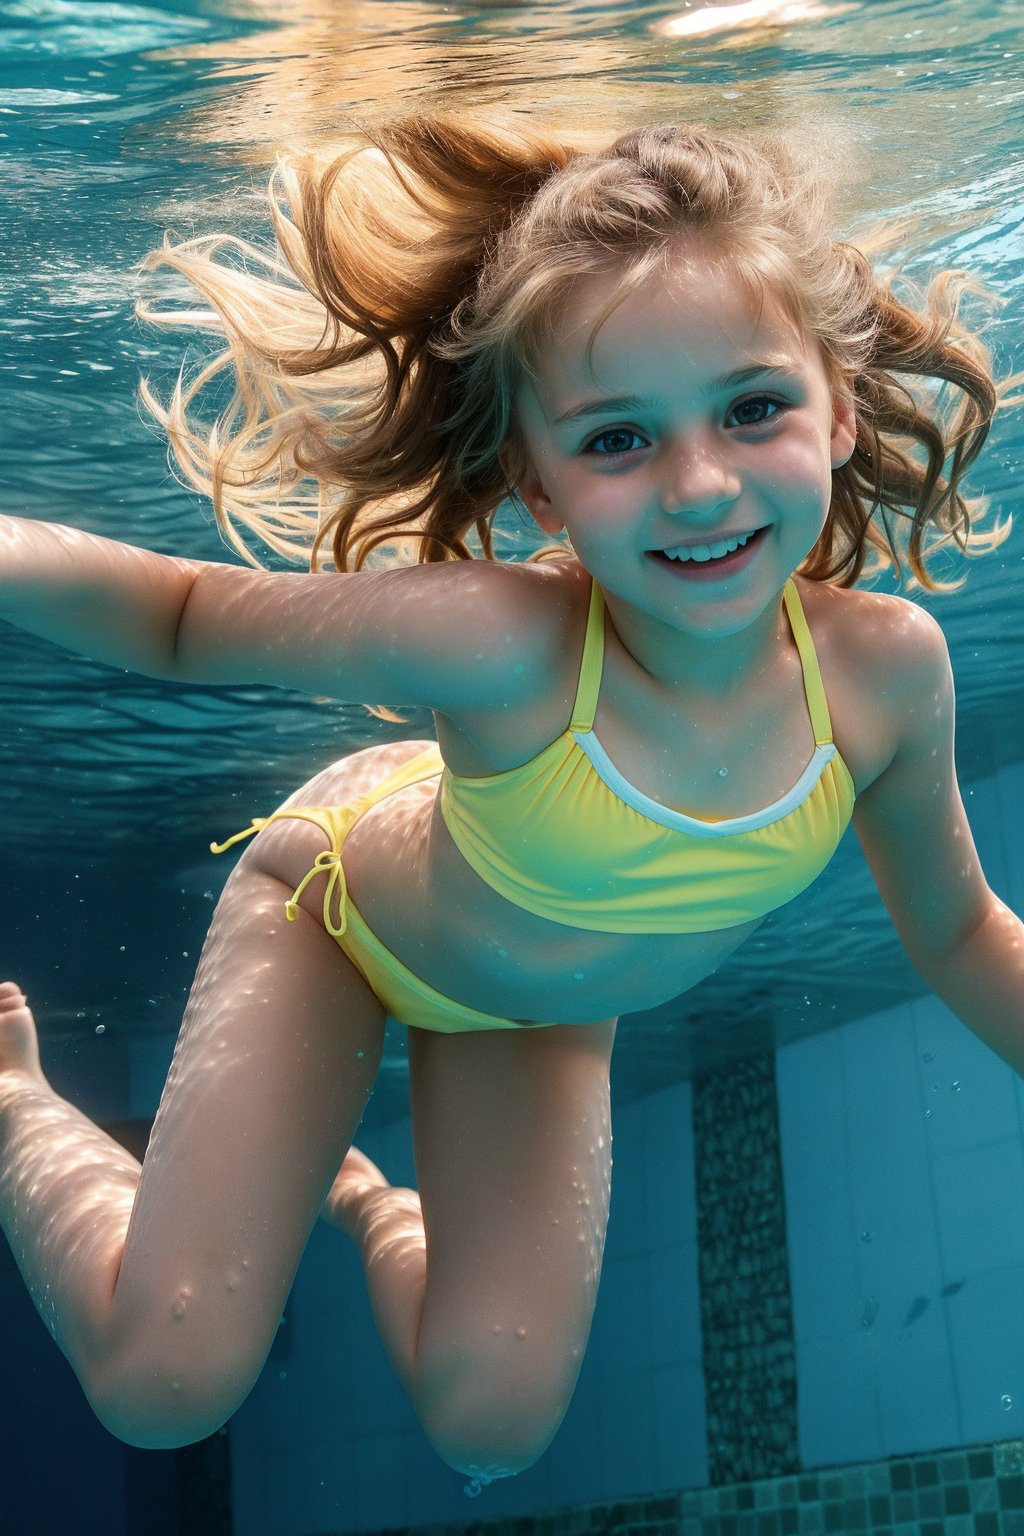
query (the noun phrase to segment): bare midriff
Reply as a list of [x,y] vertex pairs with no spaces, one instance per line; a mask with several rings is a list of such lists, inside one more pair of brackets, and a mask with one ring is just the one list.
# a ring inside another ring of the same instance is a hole
[[490,888],[464,860],[443,823],[436,780],[410,787],[372,808],[350,833],[344,848],[345,877],[351,898],[379,939],[423,981],[463,1005],[519,1021],[582,1024],[654,1007],[681,994],[715,970],[760,925],[756,922],[716,932],[674,935],[643,935],[594,932],[556,923],[519,908]]

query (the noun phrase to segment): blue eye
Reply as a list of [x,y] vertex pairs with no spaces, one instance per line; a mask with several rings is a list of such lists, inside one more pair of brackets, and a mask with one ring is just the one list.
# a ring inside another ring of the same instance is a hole
[[734,412],[743,411],[750,407],[756,408],[770,406],[775,408],[772,416],[761,415],[757,420],[743,420],[739,422],[739,426],[756,426],[774,418],[785,407],[785,403],[768,397],[749,397],[732,408]]
[[598,448],[598,444],[605,443],[609,440],[623,440],[638,439],[641,435],[632,429],[619,428],[607,429],[591,440],[584,447],[584,452],[596,452],[598,456],[617,457],[629,451],[629,447]]

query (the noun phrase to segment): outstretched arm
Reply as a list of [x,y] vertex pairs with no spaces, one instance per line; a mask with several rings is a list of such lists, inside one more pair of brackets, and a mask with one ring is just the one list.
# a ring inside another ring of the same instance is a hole
[[201,562],[168,557],[57,524],[0,515],[0,618],[63,646],[113,666],[163,677],[176,676],[174,662],[178,623]]
[[890,764],[858,800],[853,822],[871,870],[911,962],[924,981],[971,1030],[1024,1077],[1024,922],[991,891],[981,867],[959,791],[954,764],[954,688],[947,647],[940,627],[920,609],[907,641],[912,649],[898,688],[905,733]]
[[558,627],[542,622],[551,573],[479,560],[335,574],[280,572],[165,556],[63,526],[0,515],[0,619],[112,666],[181,682],[270,684],[357,703],[388,702],[426,707],[453,717],[512,708],[530,699],[538,676],[546,677],[557,659]]
[[932,989],[965,1024],[1024,1078],[1024,922],[990,891],[990,901],[985,917],[971,933],[947,954],[939,957],[920,973]]

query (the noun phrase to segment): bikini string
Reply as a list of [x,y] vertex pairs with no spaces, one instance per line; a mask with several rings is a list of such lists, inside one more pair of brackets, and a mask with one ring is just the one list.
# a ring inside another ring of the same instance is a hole
[[[295,921],[298,914],[298,902],[307,885],[319,874],[327,873],[327,882],[324,894],[323,913],[325,928],[336,940],[347,931],[347,889],[340,851],[329,848],[317,854],[313,865],[300,882],[285,905],[287,921]],[[275,817],[254,817],[251,825],[220,844],[210,843],[211,853],[218,854],[266,827]],[[337,906],[339,921],[335,923],[331,910],[333,904]],[[322,823],[310,816],[299,816],[321,827]],[[290,812],[289,815],[296,816],[298,812]]]

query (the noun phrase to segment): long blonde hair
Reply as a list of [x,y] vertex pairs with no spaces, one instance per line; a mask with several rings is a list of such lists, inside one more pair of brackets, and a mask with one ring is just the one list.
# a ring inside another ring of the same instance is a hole
[[[209,309],[139,309],[150,322],[216,333],[227,345],[162,405],[145,379],[141,398],[164,426],[184,480],[210,495],[224,539],[254,565],[250,537],[291,560],[359,570],[375,550],[427,562],[478,557],[494,559],[494,513],[516,487],[525,459],[511,403],[575,283],[590,275],[620,275],[612,305],[670,260],[680,237],[693,236],[724,257],[754,296],[772,293],[820,350],[830,382],[852,393],[858,420],[851,461],[835,472],[826,527],[800,572],[819,581],[850,587],[862,573],[869,545],[877,552],[869,573],[907,561],[918,582],[931,590],[950,590],[926,569],[926,555],[951,541],[966,555],[994,548],[1010,533],[1009,517],[983,536],[973,528],[988,500],[963,496],[960,482],[985,441],[993,417],[1021,376],[995,383],[989,350],[959,316],[968,292],[992,307],[1001,301],[962,271],[942,271],[924,293],[906,281],[877,275],[863,248],[835,239],[835,187],[814,166],[805,135],[784,129],[728,132],[701,125],[639,127],[598,151],[582,151],[524,121],[483,122],[437,112],[359,129],[339,153],[280,158],[268,192],[276,250],[222,235],[165,243],[143,265],[176,269],[205,297]],[[199,431],[189,411],[198,396],[225,369],[234,383],[231,399],[213,424]],[[954,410],[943,412],[947,385],[958,391]],[[881,248],[889,238],[878,225],[871,238]]]

